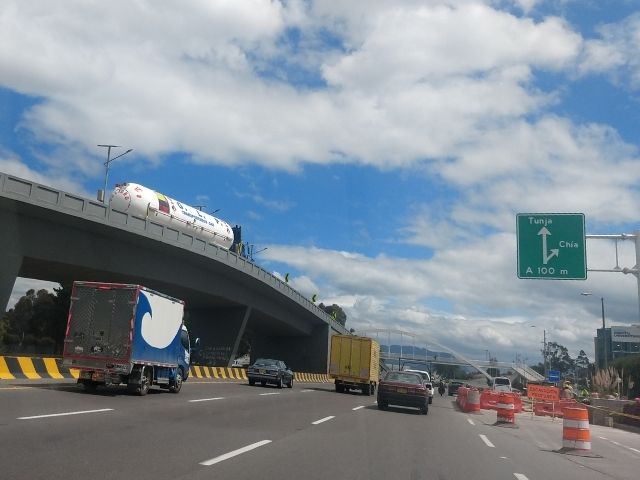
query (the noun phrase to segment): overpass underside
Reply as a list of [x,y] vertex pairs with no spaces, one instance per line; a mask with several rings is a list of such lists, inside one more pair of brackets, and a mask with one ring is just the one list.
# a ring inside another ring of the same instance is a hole
[[[251,358],[266,357],[282,359],[294,370],[322,373],[327,372],[330,337],[335,328],[310,308],[289,297],[290,288],[265,271],[230,252],[218,249],[207,255],[181,246],[182,238],[179,233],[175,243],[156,237],[146,228],[152,223],[147,219],[139,219],[142,223],[140,229],[114,227],[107,222],[112,211],[99,203],[84,199],[75,199],[89,204],[98,211],[104,210],[107,221],[93,221],[73,212],[64,211],[59,200],[54,209],[0,195],[0,304],[7,305],[17,276],[63,283],[79,280],[140,284],[186,301],[186,320],[192,339],[201,338],[200,358],[206,365],[229,366],[248,340],[251,346]],[[0,187],[5,179],[9,178],[0,176]]]

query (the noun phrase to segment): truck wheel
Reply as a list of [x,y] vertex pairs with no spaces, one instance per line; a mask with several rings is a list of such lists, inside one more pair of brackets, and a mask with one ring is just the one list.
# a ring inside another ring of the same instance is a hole
[[378,408],[381,410],[386,410],[388,408],[388,404],[384,402],[378,401]]
[[255,384],[255,380],[253,379],[249,379],[248,382],[250,386],[254,386]]
[[367,396],[371,395],[371,385],[369,384],[364,384],[362,387],[362,394]]
[[145,367],[142,371],[140,379],[140,384],[138,390],[138,395],[143,396],[147,394],[150,388],[151,382],[151,380],[149,374],[149,370]]
[[179,393],[181,389],[183,381],[182,369],[178,367],[178,370],[176,374],[176,378],[171,383],[169,388],[171,393]]
[[288,383],[288,385],[287,383],[288,388],[293,388],[293,376]]
[[335,391],[339,393],[343,393],[344,391],[344,386],[341,384],[336,383],[335,386]]
[[420,408],[420,412],[424,415],[427,415],[428,413],[428,404],[426,404]]
[[95,392],[97,388],[97,384],[92,381],[84,381],[83,383],[83,387],[85,391],[90,392]]

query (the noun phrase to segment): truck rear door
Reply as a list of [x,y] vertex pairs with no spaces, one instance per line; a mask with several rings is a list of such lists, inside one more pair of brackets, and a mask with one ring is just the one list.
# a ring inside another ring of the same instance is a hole
[[[67,333],[65,340],[64,356],[72,357],[89,360],[104,360],[104,362],[127,362],[130,354],[131,334],[132,321],[136,299],[137,290],[133,288],[121,288],[101,287],[94,284],[75,283]],[[85,362],[78,361],[78,367]],[[90,366],[98,366],[93,361]]]

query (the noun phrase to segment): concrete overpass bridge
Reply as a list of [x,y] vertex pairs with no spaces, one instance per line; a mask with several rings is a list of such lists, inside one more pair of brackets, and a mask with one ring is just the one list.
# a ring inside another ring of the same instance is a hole
[[152,216],[140,217],[112,209],[103,203],[0,172],[0,305],[7,306],[17,276],[56,282],[87,280],[141,284],[186,301],[188,316],[187,320],[192,336],[201,338],[201,358],[209,364],[230,366],[237,353],[243,335],[251,341],[252,356],[276,356],[297,370],[326,373],[331,333],[349,333],[317,306],[287,284],[247,259],[221,248],[197,236],[156,222]]

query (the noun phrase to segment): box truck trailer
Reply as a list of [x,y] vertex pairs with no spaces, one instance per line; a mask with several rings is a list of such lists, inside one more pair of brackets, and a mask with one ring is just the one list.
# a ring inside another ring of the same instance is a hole
[[105,386],[126,384],[129,390],[140,395],[145,395],[153,384],[177,394],[188,377],[191,350],[188,331],[183,322],[184,302],[140,285],[75,281],[73,287],[63,350],[63,365],[79,370],[78,382],[88,390],[92,390],[101,385]]
[[371,338],[352,335],[332,335],[331,340],[329,376],[335,380],[335,390],[340,393],[355,389],[361,390],[364,395],[374,395],[379,379],[380,345]]

